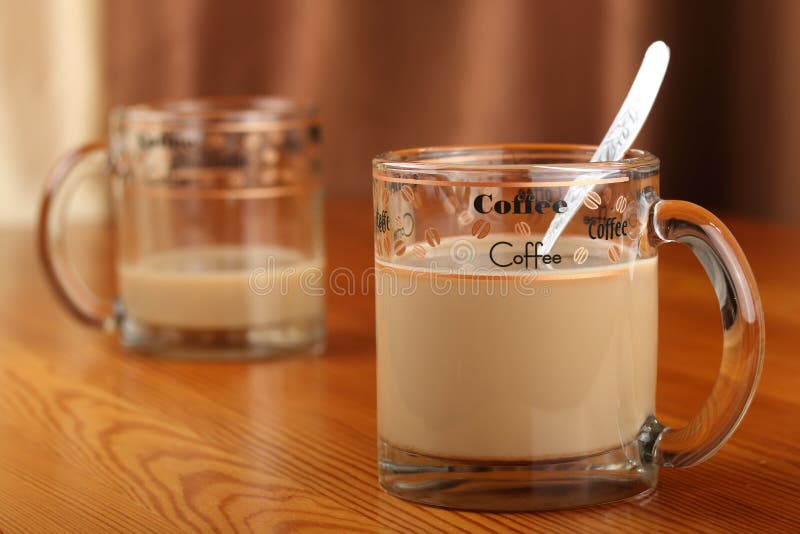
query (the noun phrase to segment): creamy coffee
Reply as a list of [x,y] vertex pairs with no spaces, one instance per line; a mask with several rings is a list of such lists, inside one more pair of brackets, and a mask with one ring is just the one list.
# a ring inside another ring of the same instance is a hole
[[[514,250],[524,250],[525,243],[508,235],[500,248],[509,258],[489,257],[489,243],[471,241],[479,247],[467,264],[454,261],[466,255],[451,254],[457,244],[443,240],[437,248],[424,247],[425,258],[405,254],[393,263],[376,260],[376,299],[379,437],[393,447],[430,456],[482,460],[532,460],[579,456],[617,448],[635,438],[647,416],[654,412],[657,339],[657,259],[651,258],[609,265],[609,255],[593,241],[562,239],[557,246],[564,261],[527,272],[511,264]],[[497,264],[513,266],[498,272]]]
[[317,320],[324,314],[322,264],[320,260],[308,259],[296,251],[277,247],[206,246],[202,247],[189,247],[143,257],[134,263],[124,263],[119,266],[118,271],[121,298],[127,315],[141,323],[154,326],[194,329],[242,329],[273,326],[285,323]]

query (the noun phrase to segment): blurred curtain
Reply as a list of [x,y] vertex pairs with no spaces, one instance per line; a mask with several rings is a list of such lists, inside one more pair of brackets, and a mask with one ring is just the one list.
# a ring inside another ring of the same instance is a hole
[[800,143],[800,1],[582,0],[555,2],[540,0],[205,0],[25,1],[0,0],[0,61],[3,71],[0,101],[1,218],[29,215],[45,171],[62,148],[95,136],[107,106],[160,98],[226,93],[271,93],[315,98],[323,106],[326,176],[329,195],[368,195],[371,156],[383,150],[417,145],[513,141],[598,142],[624,97],[648,42],[662,38],[672,47],[672,61],[662,93],[637,145],[662,156],[662,194],[697,201],[712,207],[789,220],[800,220],[794,201],[800,194],[794,155]]
[[[0,223],[30,223],[34,217],[44,177],[58,155],[77,143],[97,137],[103,129],[105,111],[107,106],[103,31],[104,21],[102,0],[84,0],[77,2],[42,0],[0,0],[0,136]],[[80,202],[75,207],[79,215],[90,216],[103,212],[100,203]],[[93,188],[95,196],[100,189],[95,183]]]
[[191,1],[119,0],[109,6],[109,71],[112,102],[127,103],[159,97],[222,93],[273,93],[313,97],[323,105],[328,193],[367,195],[371,156],[386,149],[431,144],[521,141],[598,142],[622,101],[648,43],[661,38],[672,47],[672,62],[659,102],[636,145],[652,150],[663,159],[662,194],[694,200],[709,206],[777,218],[800,220],[794,201],[800,194],[794,155],[800,146],[800,2],[795,0],[735,1],[654,0],[574,0],[562,2],[523,0],[439,1],[409,0]]

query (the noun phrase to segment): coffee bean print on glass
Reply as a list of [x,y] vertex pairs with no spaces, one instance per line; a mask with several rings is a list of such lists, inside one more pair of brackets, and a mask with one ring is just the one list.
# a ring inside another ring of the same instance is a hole
[[391,256],[391,241],[388,231],[387,233],[383,233],[379,240],[381,244],[381,248],[383,252],[383,255],[387,256]]
[[388,209],[390,200],[390,195],[388,187],[385,183],[383,189],[382,187],[381,196],[381,203],[384,209]]
[[475,215],[468,209],[461,211],[458,216],[457,221],[460,226],[467,226],[473,223],[475,219]]
[[589,257],[589,253],[588,249],[584,246],[579,246],[575,251],[573,255],[573,259],[574,263],[578,265],[582,265],[586,262]]
[[622,214],[624,213],[627,207],[628,202],[624,195],[620,195],[616,200],[614,208],[617,213]]
[[604,205],[610,205],[613,197],[613,192],[611,187],[605,187],[600,190],[600,195]]
[[530,237],[531,233],[531,228],[529,224],[524,221],[520,221],[515,223],[514,230],[517,235],[521,237],[526,239]]
[[375,238],[375,247],[376,253],[379,257],[384,258],[388,258],[391,254],[391,242],[388,233],[379,233]]
[[408,203],[413,203],[415,195],[413,189],[409,185],[405,185],[400,189],[400,193],[403,200]]
[[600,196],[597,192],[593,191],[589,191],[586,195],[583,201],[584,206],[589,209],[594,210],[598,208],[602,204],[602,200]]
[[444,187],[437,187],[436,192],[437,198],[444,212],[448,215],[453,215],[458,211],[459,201],[456,195],[453,187],[446,186]]
[[622,248],[618,245],[611,244],[608,248],[607,254],[610,262],[614,264],[619,263],[622,259]]
[[643,224],[639,217],[638,208],[637,203],[632,201],[628,203],[626,198],[621,196],[620,198],[626,200],[625,204],[621,212],[619,210],[619,215],[626,224],[627,230],[626,238],[631,241],[637,241],[643,234]]
[[394,252],[395,256],[402,256],[406,251],[406,245],[403,240],[399,240],[395,242],[394,247]]
[[378,181],[373,181],[373,185],[372,194],[373,205],[376,210],[381,207],[380,201],[381,197],[381,192],[383,188],[384,184]]
[[439,231],[435,228],[431,227],[426,230],[424,236],[425,234],[425,239],[429,246],[433,248],[439,245],[441,241],[441,237]]
[[481,219],[475,221],[471,228],[471,232],[474,237],[478,239],[484,239],[489,233],[491,229],[491,225],[489,222]]

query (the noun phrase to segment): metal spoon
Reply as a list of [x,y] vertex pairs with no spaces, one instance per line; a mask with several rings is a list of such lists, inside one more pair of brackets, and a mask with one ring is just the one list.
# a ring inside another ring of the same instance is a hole
[[[631,146],[645,122],[660,89],[669,62],[670,50],[664,42],[656,41],[649,46],[645,54],[639,70],[619,111],[593,156],[590,162],[611,161],[620,160]],[[542,240],[542,254],[548,253],[578,209],[589,191],[593,189],[592,185],[570,186],[564,199],[567,204],[566,211],[556,214]],[[575,180],[586,179],[582,176]]]

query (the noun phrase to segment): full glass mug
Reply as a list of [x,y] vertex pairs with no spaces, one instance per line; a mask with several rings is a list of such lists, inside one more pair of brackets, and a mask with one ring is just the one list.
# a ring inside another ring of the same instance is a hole
[[[135,350],[189,358],[240,358],[322,352],[325,334],[323,286],[322,194],[319,165],[319,122],[314,106],[287,99],[263,97],[223,97],[120,107],[111,114],[109,141],[86,145],[62,157],[49,178],[41,210],[38,242],[45,270],[57,294],[77,318],[88,324],[118,330],[122,345]],[[69,191],[86,175],[72,171],[86,156],[110,178],[116,247],[116,277],[119,295],[114,302],[105,302],[86,288],[62,253],[62,221]]]
[[[754,394],[762,364],[764,347],[763,314],[753,273],[733,236],[713,214],[691,203],[659,199],[659,159],[645,151],[631,150],[623,161],[590,163],[595,146],[527,144],[402,150],[379,155],[373,163],[379,459],[380,484],[391,494],[422,503],[448,507],[490,510],[537,510],[584,506],[635,497],[654,489],[659,467],[688,467],[707,459],[729,438],[743,416]],[[723,321],[724,345],[719,378],[701,411],[684,428],[665,428],[655,417],[658,303],[657,247],[670,241],[687,245],[701,262],[716,289]],[[558,218],[569,220],[552,246],[545,245],[547,228]],[[576,205],[568,205],[570,187],[583,189]]]

